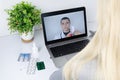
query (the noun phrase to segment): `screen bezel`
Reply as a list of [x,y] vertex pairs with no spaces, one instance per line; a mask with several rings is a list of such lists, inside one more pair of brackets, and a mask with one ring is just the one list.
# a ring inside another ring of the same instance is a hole
[[[46,45],[55,43],[59,42],[73,39],[87,36],[87,22],[86,15],[86,11],[85,7],[77,7],[79,8],[75,8],[63,10],[51,12],[43,13],[41,15],[42,23],[44,36],[45,42]],[[49,41],[47,41],[46,30],[45,29],[44,18],[47,17],[57,15],[69,13],[75,12],[79,12],[77,11],[83,11],[84,13],[84,21],[85,29],[85,33],[83,34],[70,37],[66,38],[60,39]]]

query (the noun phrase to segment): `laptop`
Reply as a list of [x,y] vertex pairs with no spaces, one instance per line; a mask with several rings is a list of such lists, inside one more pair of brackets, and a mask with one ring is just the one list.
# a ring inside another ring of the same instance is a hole
[[87,29],[86,12],[85,7],[77,7],[79,8],[75,8],[69,9],[56,11],[44,13],[41,14],[43,30],[45,43],[47,49],[50,54],[50,58],[52,59],[55,64],[55,66],[59,68],[63,67],[66,62],[85,47],[88,43],[89,41],[87,37]]

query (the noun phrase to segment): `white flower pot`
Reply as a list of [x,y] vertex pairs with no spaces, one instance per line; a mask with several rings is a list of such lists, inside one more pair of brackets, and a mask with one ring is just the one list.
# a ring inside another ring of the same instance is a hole
[[23,42],[29,42],[33,41],[34,35],[34,31],[32,32],[28,32],[27,34],[23,33],[22,32],[21,38]]

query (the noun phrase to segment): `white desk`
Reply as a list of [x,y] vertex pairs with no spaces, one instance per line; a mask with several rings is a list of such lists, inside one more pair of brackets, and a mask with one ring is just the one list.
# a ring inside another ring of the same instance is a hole
[[32,48],[32,43],[23,43],[18,35],[12,35],[8,36],[0,37],[0,80],[49,80],[49,76],[56,70],[58,69],[54,66],[54,65],[51,59],[50,58],[49,53],[48,53],[46,48],[44,44],[43,35],[42,30],[38,30],[40,31],[36,31],[35,36],[35,40],[34,38],[35,43],[37,43],[36,45],[40,48],[39,53],[39,57],[40,61],[44,61],[46,69],[38,71],[37,69],[34,75],[30,75],[26,74],[28,63],[29,62],[19,62],[17,61],[18,57],[21,52],[30,52],[31,54]]
[[[23,43],[18,35],[12,35],[8,36],[0,37],[0,80],[49,80],[50,75],[56,70],[58,69],[54,66],[54,64],[50,58],[49,54],[44,44],[43,35],[42,30],[37,30],[39,31],[35,31],[35,38],[34,40],[37,46],[38,47],[40,48],[39,55],[39,57],[40,61],[44,61],[46,69],[38,71],[37,69],[35,75],[30,75],[26,74],[28,63],[29,62],[19,62],[17,61],[18,57],[21,52],[30,52],[31,54],[32,47],[32,43]],[[92,30],[96,30],[96,23],[95,25],[91,23],[89,24],[88,25],[88,29],[89,31],[91,27]]]

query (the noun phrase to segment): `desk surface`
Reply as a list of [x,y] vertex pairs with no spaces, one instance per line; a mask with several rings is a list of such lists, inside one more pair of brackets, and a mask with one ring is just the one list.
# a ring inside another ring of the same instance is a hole
[[[26,74],[27,70],[28,62],[18,62],[17,60],[20,53],[23,52],[31,53],[32,51],[32,43],[23,43],[20,38],[19,35],[13,35],[0,37],[0,80],[49,80],[50,75],[56,70],[57,70],[57,69],[54,64],[52,60],[51,61],[50,56],[44,44],[43,35],[43,34],[42,30],[39,30],[35,31],[34,43],[35,41],[36,45],[39,49],[39,61],[44,61],[46,69],[38,71],[37,69],[34,75],[30,75]],[[95,25],[90,23],[89,25],[88,23],[89,29],[87,30],[93,29],[91,30],[96,30],[96,23]]]
[[46,69],[38,71],[37,69],[34,75],[30,75],[26,74],[28,65],[28,62],[18,62],[17,60],[19,56],[20,53],[23,52],[31,53],[32,51],[32,43],[23,43],[18,35],[12,35],[8,36],[0,37],[0,80],[49,80],[49,76],[56,70],[58,69],[54,66],[54,64],[50,58],[49,54],[44,44],[43,35],[42,30],[37,30],[39,31],[35,31],[35,34],[34,41],[36,44],[36,45],[39,49],[39,61],[44,61]]

